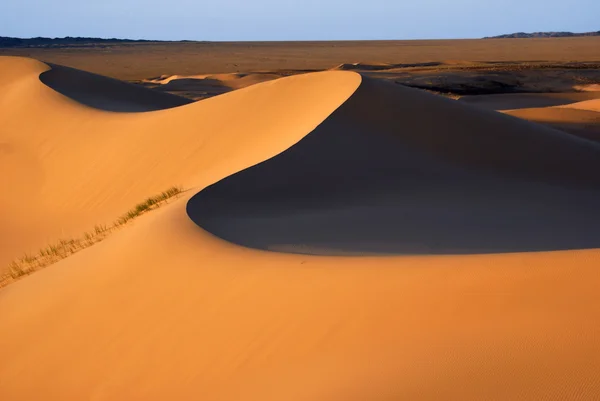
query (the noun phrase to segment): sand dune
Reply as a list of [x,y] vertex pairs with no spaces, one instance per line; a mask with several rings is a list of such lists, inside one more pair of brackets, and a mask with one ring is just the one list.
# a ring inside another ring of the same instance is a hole
[[180,106],[192,102],[187,99],[146,89],[142,87],[68,67],[54,65],[50,65],[51,69],[42,73],[40,77],[41,82],[60,93],[78,102],[94,108],[109,111],[130,112],[153,111]]
[[599,92],[600,90],[600,84],[589,84],[585,85],[579,85],[575,87],[576,90],[583,91]]
[[[166,399],[253,400],[596,400],[600,391],[599,300],[598,296],[600,253],[596,244],[600,215],[594,208],[600,198],[600,144],[509,116],[342,71],[307,74],[267,82],[181,107],[141,113],[117,113],[90,107],[69,94],[69,76],[46,87],[39,77],[52,67],[29,59],[1,58],[0,141],[3,147],[2,172],[1,191],[12,195],[1,198],[0,259],[36,247],[39,242],[110,219],[140,199],[175,183],[190,189],[185,196],[127,226],[104,241],[0,290],[0,400],[162,400]],[[212,234],[249,246],[296,252],[307,244],[311,253],[429,253],[445,255],[325,256],[270,252],[237,246]],[[361,233],[381,234],[373,219],[384,225],[382,249],[360,249]],[[137,99],[125,87],[100,97]],[[437,243],[425,243],[433,232],[445,228]],[[94,87],[100,78],[76,74]],[[487,251],[507,252],[516,249],[541,252],[480,254]],[[476,254],[450,256],[451,248]],[[420,244],[410,244],[413,231]]]
[[561,107],[592,111],[600,112],[600,98],[596,99],[595,99],[569,104]]
[[504,113],[538,123],[547,125],[582,138],[600,142],[600,114],[597,110],[600,99],[574,103],[562,106],[541,108],[528,108],[516,110],[508,110]]
[[508,94],[481,95],[475,96],[462,96],[459,101],[490,110],[511,110],[529,108],[539,108],[566,105],[591,100],[600,99],[600,92],[573,92],[569,93],[530,93]]
[[503,94],[460,97],[459,102],[490,110],[497,110],[516,117],[545,125],[589,140],[600,141],[600,117],[599,110],[600,92],[587,92]]
[[141,83],[163,92],[184,94],[186,96],[197,100],[219,95],[228,92],[232,90],[244,88],[255,84],[281,78],[283,74],[275,72],[253,73],[209,74],[184,76],[180,75],[167,75],[157,78],[142,80]]
[[[35,252],[50,241],[79,234],[99,224],[109,223],[136,203],[174,184],[193,189],[216,174],[215,180],[269,157],[298,140],[317,125],[350,95],[359,81],[359,75],[339,73],[325,73],[310,77],[300,76],[271,85],[250,88],[206,101],[169,110],[145,113],[113,113],[92,108],[64,96],[42,83],[38,76],[50,69],[46,65],[32,60],[16,58],[2,58],[3,76],[9,76],[1,94],[0,139],[5,155],[2,159],[3,171],[13,172],[2,176],[2,192],[15,195],[0,199],[0,206],[3,211],[0,227],[0,267],[26,252]],[[71,80],[55,80],[53,87],[61,91],[70,88]],[[105,82],[92,75],[80,75],[93,81],[85,85],[101,87]],[[137,87],[125,85],[126,89],[135,89],[132,94],[126,93],[121,97],[134,100],[139,91]],[[173,96],[165,95],[169,106]]]
[[[451,100],[391,84],[364,78],[358,91],[312,133],[290,149],[272,159],[234,175],[200,192],[188,205],[188,214],[203,228],[231,242],[262,249],[325,254],[397,253],[430,254],[533,251],[600,247],[600,214],[597,210],[599,179],[596,172],[600,165],[600,147],[559,132],[494,113],[468,109]],[[426,113],[438,118],[426,119]]]
[[[600,98],[600,92],[593,90],[594,85],[581,85],[582,80],[592,82],[600,79],[598,63],[561,63],[543,62],[529,63],[507,62],[471,62],[454,60],[453,61],[393,64],[389,63],[363,62],[341,64],[329,70],[351,70],[368,77],[385,80],[410,87],[427,90],[454,98],[460,97],[463,102],[494,110],[555,106],[592,99]],[[177,94],[196,100],[203,99],[257,83],[292,75],[316,71],[303,69],[275,69],[246,73],[185,75],[165,75],[135,82],[154,89]]]

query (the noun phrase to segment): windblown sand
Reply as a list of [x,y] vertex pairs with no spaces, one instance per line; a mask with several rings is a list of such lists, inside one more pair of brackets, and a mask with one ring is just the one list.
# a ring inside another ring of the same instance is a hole
[[[141,200],[175,184],[190,190],[181,198],[136,220],[104,241],[0,290],[0,399],[7,400],[341,400],[597,400],[600,396],[600,207],[600,143],[513,116],[345,71],[327,71],[271,80],[196,102],[76,70],[16,56],[0,58],[0,264],[60,237],[77,235],[99,223],[110,221]],[[560,113],[598,113],[594,99],[576,99],[546,106],[526,105],[519,113],[541,107],[551,116]]]

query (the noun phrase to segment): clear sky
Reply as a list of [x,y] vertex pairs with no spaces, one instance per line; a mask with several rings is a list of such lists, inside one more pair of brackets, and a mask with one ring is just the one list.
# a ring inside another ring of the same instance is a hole
[[61,37],[66,36],[82,36],[179,40],[183,39],[220,41],[227,40],[308,40],[474,38],[523,31],[600,31],[600,0],[341,0],[213,0],[209,1],[179,0],[0,0],[0,36],[32,37],[37,36]]

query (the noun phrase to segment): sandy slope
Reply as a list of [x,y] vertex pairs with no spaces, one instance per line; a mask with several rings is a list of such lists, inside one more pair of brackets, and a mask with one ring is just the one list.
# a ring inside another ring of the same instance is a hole
[[[0,140],[6,155],[2,158],[3,170],[12,172],[3,176],[2,191],[8,190],[13,195],[0,199],[0,206],[3,211],[0,227],[0,266],[25,252],[34,251],[61,236],[77,235],[102,223],[109,223],[138,202],[173,185],[180,185],[189,188],[236,171],[285,149],[315,127],[336,107],[348,97],[360,81],[358,75],[339,73],[324,73],[252,88],[176,109],[147,113],[108,113],[76,103],[41,83],[37,75],[48,69],[44,64],[27,59],[3,58],[2,63],[6,83],[0,96]],[[166,95],[166,106],[171,106],[172,95]],[[58,81],[54,88],[64,89]],[[71,83],[65,80],[65,88]]]
[[562,107],[568,108],[572,108],[575,109],[593,111],[600,112],[600,98],[596,99],[594,99],[575,103],[569,104]]
[[555,93],[538,93],[506,94],[471,96],[460,97],[459,102],[468,104],[489,110],[497,110],[516,117],[546,125],[589,140],[600,141],[600,92],[593,91],[585,92]]
[[564,131],[580,137],[596,141],[600,141],[600,98],[571,103],[553,107],[537,108],[526,108],[514,110],[506,110],[505,113],[521,118],[550,126]]
[[476,96],[462,96],[459,101],[490,110],[511,110],[529,108],[538,108],[558,106],[600,99],[600,91],[595,92],[591,91],[587,92],[548,93],[529,93],[507,94],[480,95]]
[[[182,198],[146,216],[102,242],[0,291],[0,398],[11,400],[153,400],[176,399],[231,400],[538,400],[596,400],[600,394],[599,287],[599,249],[448,256],[335,257],[264,252],[240,247],[216,238],[203,229],[223,228],[223,220],[207,226],[205,207],[213,207],[216,217],[227,212],[242,225],[245,206],[272,215],[294,213],[303,194],[310,194],[306,201],[331,212],[374,199],[395,199],[399,189],[415,190],[421,176],[427,185],[450,179],[449,185],[432,186],[430,196],[443,199],[476,185],[486,181],[506,191],[527,188],[528,202],[542,196],[569,197],[588,217],[589,227],[571,226],[573,231],[598,228],[599,214],[581,205],[599,200],[600,145],[504,115],[470,108],[453,101],[365,79],[352,72],[327,72],[276,80],[178,108],[144,113],[115,113],[96,110],[70,100],[39,82],[38,75],[49,67],[27,59],[2,59],[0,140],[11,153],[0,160],[14,173],[0,189],[13,188],[14,196],[1,198],[3,244],[7,238],[15,245],[2,249],[26,249],[38,238],[57,236],[57,223],[76,230],[107,219],[146,196],[173,184],[196,188]],[[547,197],[548,207],[568,224],[573,215],[568,205]],[[455,210],[470,210],[475,203],[460,195]],[[250,234],[264,239],[269,227],[255,227]],[[237,174],[233,174],[266,159],[270,160]]]

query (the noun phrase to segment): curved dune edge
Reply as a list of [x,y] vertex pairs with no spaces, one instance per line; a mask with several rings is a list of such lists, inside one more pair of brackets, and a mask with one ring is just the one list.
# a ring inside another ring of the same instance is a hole
[[402,87],[365,78],[358,90],[314,131],[287,150],[268,160],[224,179],[199,192],[188,204],[188,214],[202,228],[228,241],[251,248],[292,253],[336,255],[455,254],[546,251],[593,248],[600,248],[600,215],[597,205],[600,200],[600,180],[595,172],[600,168],[600,146],[557,131],[494,113],[464,107],[452,101]]
[[537,108],[529,108],[514,110],[508,110],[503,113],[534,122],[546,125],[584,139],[600,142],[600,113],[593,108],[598,106],[597,100],[591,100],[557,107]]
[[[387,400],[391,399],[444,400],[595,400],[600,392],[600,346],[598,342],[600,303],[598,296],[600,250],[481,255],[406,257],[328,257],[271,253],[245,249],[220,240],[198,228],[186,215],[187,197],[183,197],[96,245],[0,291],[0,398],[14,400],[152,400],[200,398],[204,400]],[[233,137],[220,148],[206,140],[202,155],[211,160],[198,163],[192,178],[200,189],[290,147],[295,141],[277,136],[284,128],[298,134],[296,142],[310,131],[300,118],[261,135],[261,147],[244,139],[243,133],[255,127],[251,119],[218,134],[230,133]],[[308,82],[327,87],[320,95],[331,94],[331,88],[343,88],[326,105],[340,104],[356,90],[360,80],[353,75],[306,77],[301,82],[284,80],[256,86],[220,98],[221,105],[236,106],[235,99],[249,107],[264,96],[275,102],[292,100],[275,94],[299,95]],[[133,169],[106,170],[122,189],[121,179],[136,190],[146,190],[134,180],[145,169],[160,182],[163,165],[156,169],[137,151]],[[580,152],[584,161],[553,177],[562,183],[580,175],[596,145],[576,140],[567,144],[567,153]],[[412,142],[434,153],[450,148],[449,161],[461,155],[460,145],[438,147],[425,136],[424,142]],[[172,115],[175,110],[193,110],[202,117],[201,107],[190,106],[142,114],[146,116]],[[501,158],[490,161],[467,160],[492,170],[505,170]],[[190,123],[172,119],[170,142]],[[174,157],[179,166],[201,153],[189,151],[189,157]],[[595,185],[592,177],[583,175],[576,186]],[[526,170],[530,177],[539,178],[542,170],[532,165]],[[563,134],[548,130],[558,145],[565,145]],[[122,121],[108,128],[124,130],[134,127]],[[198,131],[181,140],[187,149]],[[278,143],[261,154],[262,146],[280,138]],[[161,142],[161,156],[174,151]],[[429,103],[428,97],[414,100],[418,107]],[[227,159],[210,158],[212,153],[221,151]],[[517,153],[518,169],[528,165]],[[110,208],[112,203],[104,200],[96,209]],[[169,126],[156,117],[160,129]],[[536,134],[523,145],[536,143]],[[144,142],[150,153],[156,145]],[[505,124],[516,120],[503,116]],[[167,172],[177,178],[178,170]]]
[[13,259],[63,237],[73,237],[98,224],[108,224],[133,204],[170,186],[177,185],[187,188],[202,187],[280,152],[311,131],[355,91],[360,82],[360,76],[353,73],[327,72],[294,77],[248,88],[203,101],[169,109],[142,113],[113,113],[92,108],[64,96],[40,82],[38,76],[50,69],[47,65],[33,60],[8,57],[1,58],[0,69],[7,80],[2,82],[0,105],[4,111],[0,116],[0,142],[6,156],[0,159],[2,170],[19,172],[0,176],[0,190],[19,196],[1,197],[0,206],[6,213],[0,217],[0,266],[5,266]]
[[[278,400],[300,395],[301,399],[434,399],[441,391],[448,400],[508,399],[529,400],[531,394],[550,400],[567,399],[576,392],[578,399],[593,400],[600,390],[597,369],[600,356],[596,338],[599,323],[593,318],[600,310],[597,294],[599,251],[583,251],[449,257],[351,258],[277,254],[246,250],[211,238],[188,220],[183,199],[154,213],[103,242],[1,291],[0,301],[3,359],[0,368],[4,380],[0,392],[4,398],[37,400],[50,391],[63,401],[92,397],[103,400],[160,400],[166,397],[207,399]],[[20,370],[27,367],[27,378]]]
[[[462,96],[458,102],[465,103],[490,110],[495,110],[502,111],[533,108],[545,108],[570,105],[590,100],[592,101],[600,98],[600,92],[595,92],[590,91],[586,92],[556,93],[523,93]],[[575,91],[580,89],[573,88]]]
[[562,106],[560,107],[567,108],[571,108],[575,109],[591,111],[600,112],[600,99],[592,99],[586,101],[578,102],[567,105]]
[[192,100],[166,93],[162,93],[139,86],[114,79],[59,65],[49,65],[50,69],[40,74],[39,78],[42,83],[54,90],[78,102],[96,109],[115,112],[144,112],[168,109],[192,103]]

